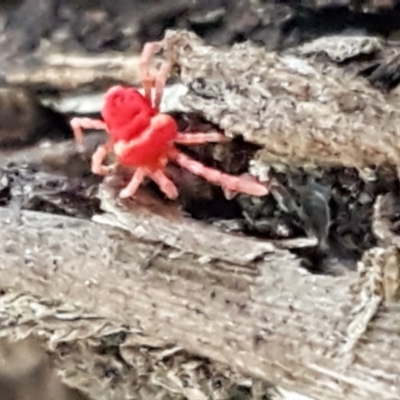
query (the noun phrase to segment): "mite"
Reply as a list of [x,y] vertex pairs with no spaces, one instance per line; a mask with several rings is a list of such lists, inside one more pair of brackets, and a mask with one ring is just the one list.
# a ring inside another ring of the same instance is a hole
[[[168,63],[164,62],[154,77],[150,75],[150,61],[153,55],[161,49],[161,43],[155,42],[145,44],[140,59],[140,64],[144,96],[135,88],[118,85],[111,87],[105,94],[104,105],[101,111],[101,120],[85,118],[72,118],[71,123],[76,142],[82,146],[83,140],[82,129],[94,129],[105,130],[109,136],[108,142],[99,147],[93,155],[91,166],[93,173],[100,175],[108,175],[111,171],[111,167],[103,165],[105,159],[108,153],[113,152],[116,156],[118,163],[134,171],[131,180],[119,194],[121,198],[134,197],[141,184],[146,177],[152,179],[169,199],[176,199],[179,194],[174,182],[168,177],[164,170],[168,162],[173,162],[182,167],[214,184],[221,186],[226,193],[238,192],[256,196],[265,196],[269,191],[267,184],[259,182],[253,177],[248,175],[236,176],[223,173],[216,169],[210,168],[180,152],[174,144],[195,145],[212,142],[222,142],[228,139],[220,133],[179,133],[176,121],[170,115],[159,112],[160,103],[170,68]],[[154,100],[152,95],[154,91]]]

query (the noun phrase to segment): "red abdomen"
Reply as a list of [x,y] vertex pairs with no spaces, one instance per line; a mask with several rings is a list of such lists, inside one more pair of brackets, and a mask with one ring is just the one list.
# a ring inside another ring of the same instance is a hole
[[178,133],[177,129],[177,125],[175,121],[171,116],[164,114],[158,114],[151,119],[149,127],[143,131],[138,136],[124,144],[116,145],[116,154],[120,163],[127,166],[142,167],[147,167],[153,170],[160,168],[167,155],[169,149],[173,146],[173,142]]
[[141,114],[135,116],[129,123],[119,126],[109,124],[108,127],[110,136],[113,142],[122,141],[128,141],[138,137],[150,126],[152,114],[149,114],[146,109],[145,112]]

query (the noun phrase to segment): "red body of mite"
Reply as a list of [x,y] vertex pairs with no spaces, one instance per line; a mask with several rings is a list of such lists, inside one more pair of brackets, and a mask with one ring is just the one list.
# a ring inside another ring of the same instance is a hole
[[158,112],[152,106],[148,100],[135,88],[118,86],[114,86],[105,93],[104,99],[105,101],[101,113],[101,115],[108,128],[108,132],[113,142],[121,141],[128,141],[140,135],[144,130],[150,126],[150,121]]
[[107,126],[110,137],[113,143],[120,142],[130,142],[125,151],[118,154],[118,159],[121,164],[133,167],[141,167],[145,166],[152,170],[155,170],[161,167],[167,154],[178,134],[178,128],[176,122],[171,116],[164,114],[160,114],[140,92],[134,88],[117,86],[110,89],[105,96],[105,103],[103,107],[102,114],[103,119]]
[[[171,116],[159,113],[159,106],[169,68],[168,63],[161,67],[156,77],[151,76],[149,70],[149,61],[153,53],[161,47],[160,43],[147,43],[144,48],[141,58],[142,80],[144,91],[144,96],[136,89],[131,87],[115,86],[109,89],[105,95],[105,102],[101,112],[102,120],[95,120],[87,118],[72,118],[71,123],[77,142],[82,146],[83,140],[82,128],[91,129],[105,129],[109,135],[109,141],[98,148],[92,157],[92,172],[101,175],[106,175],[113,169],[102,164],[109,152],[114,152],[119,163],[134,169],[134,174],[130,182],[120,193],[120,197],[130,197],[134,195],[143,180],[147,177],[155,181],[168,198],[175,199],[178,195],[177,188],[164,171],[166,164],[171,161],[215,184],[220,184],[226,193],[239,192],[257,196],[262,196],[268,193],[268,185],[257,181],[253,176],[232,176],[206,166],[182,153],[175,147],[175,143],[194,145],[211,142],[220,142],[228,140],[224,135],[217,133],[193,133],[187,134],[179,133],[177,124]],[[151,93],[155,89],[154,101]]]

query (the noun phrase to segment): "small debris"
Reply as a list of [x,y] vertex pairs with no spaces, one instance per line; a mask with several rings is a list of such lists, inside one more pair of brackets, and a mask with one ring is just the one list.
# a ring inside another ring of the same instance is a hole
[[95,214],[101,213],[99,202],[97,198],[97,187],[96,182],[79,178],[73,178],[53,173],[40,171],[36,168],[28,165],[19,165],[11,164],[0,169],[0,205],[12,207],[16,214],[23,210],[33,210],[88,219]]

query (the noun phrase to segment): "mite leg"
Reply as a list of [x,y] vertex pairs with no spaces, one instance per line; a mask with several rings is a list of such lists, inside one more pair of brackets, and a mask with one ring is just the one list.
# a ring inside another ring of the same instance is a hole
[[168,77],[171,67],[170,63],[166,62],[164,62],[160,68],[155,79],[155,90],[154,107],[158,110],[160,105],[163,93]]
[[144,168],[137,168],[131,180],[128,184],[119,194],[120,198],[126,198],[133,197],[136,193],[139,187],[143,181],[146,175],[146,172]]
[[92,157],[91,168],[91,169],[94,174],[101,175],[107,175],[110,171],[111,173],[111,168],[103,165],[104,160],[109,152],[111,152],[113,147],[111,142],[107,142],[106,144],[99,146],[95,152]]
[[224,142],[230,140],[222,134],[218,133],[189,133],[187,134],[179,133],[177,137],[174,142],[181,144],[190,145],[194,145],[212,142]]
[[[162,47],[161,42],[151,42],[145,44],[140,58],[140,66],[142,78],[142,84],[144,88],[145,96],[152,105],[158,110],[160,104],[163,92],[165,85],[170,69],[170,65],[168,62],[164,62],[157,73],[156,77],[151,76],[150,71],[150,61],[154,54],[161,50]],[[155,87],[155,95],[154,104],[152,101],[152,88]]]
[[158,170],[154,172],[149,174],[149,177],[158,185],[161,190],[169,199],[173,200],[177,198],[178,196],[178,191],[175,185],[165,174],[162,170]]
[[194,174],[202,177],[208,181],[221,186],[221,187],[229,192],[238,192],[248,194],[254,196],[263,196],[269,194],[269,189],[266,183],[264,184],[260,183],[254,178],[247,175],[243,176],[236,176],[223,173],[215,169],[207,167],[201,163],[194,160],[175,149],[169,151],[169,158],[182,167],[188,170]]
[[161,48],[161,42],[151,42],[145,44],[142,51],[140,58],[141,81],[144,88],[145,96],[152,104],[152,87],[153,89],[155,79],[151,76],[150,71],[150,61],[154,54],[158,52]]
[[103,130],[107,130],[107,126],[103,121],[94,119],[86,118],[78,118],[76,117],[71,119],[70,124],[72,128],[75,140],[82,149],[83,145],[83,134],[82,129],[90,129]]
[[120,198],[126,198],[133,197],[146,176],[153,180],[160,188],[163,193],[170,199],[176,199],[178,196],[178,192],[176,187],[172,181],[166,176],[162,170],[158,170],[154,172],[150,172],[145,168],[137,168],[131,180],[128,184],[120,193]]

